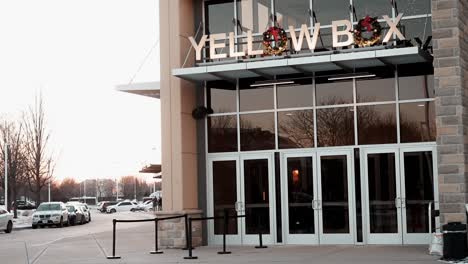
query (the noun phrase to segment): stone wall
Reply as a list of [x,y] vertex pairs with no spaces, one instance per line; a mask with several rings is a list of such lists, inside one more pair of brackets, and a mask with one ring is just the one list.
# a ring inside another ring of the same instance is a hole
[[468,115],[466,107],[468,103],[468,69],[467,65],[468,55],[467,33],[468,29],[468,2],[464,0],[432,0],[432,26],[434,54],[434,70],[436,101],[438,160],[440,209],[441,213],[441,223],[453,221],[466,221],[464,205],[467,201],[468,163]]
[[[158,246],[161,248],[186,248],[185,225],[185,220],[186,219],[182,218],[160,221],[159,220],[158,227]],[[199,220],[192,223],[192,244],[195,248],[202,245],[202,224]],[[157,212],[155,213],[158,218],[171,217],[169,216],[182,215],[187,213],[189,217],[200,217],[202,214],[201,210],[185,210],[187,211],[169,212]]]

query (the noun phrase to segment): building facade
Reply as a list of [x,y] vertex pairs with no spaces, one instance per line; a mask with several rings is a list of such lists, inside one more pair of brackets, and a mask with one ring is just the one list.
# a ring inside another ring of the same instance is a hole
[[[188,212],[210,216],[241,215],[246,217],[229,219],[227,231],[230,244],[257,244],[259,232],[267,244],[427,244],[431,229],[450,221],[466,222],[465,213],[468,155],[466,130],[468,125],[465,90],[468,86],[467,63],[467,2],[462,0],[234,0],[160,0],[161,73],[161,97],[164,176],[162,182],[165,214]],[[205,243],[220,244],[224,226],[221,220],[214,220],[198,227]],[[435,220],[433,209],[440,209],[440,217]]]

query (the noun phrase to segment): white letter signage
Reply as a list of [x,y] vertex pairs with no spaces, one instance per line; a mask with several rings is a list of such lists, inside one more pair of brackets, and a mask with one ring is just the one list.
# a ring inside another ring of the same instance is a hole
[[196,60],[201,60],[201,51],[206,42],[208,36],[207,35],[203,35],[201,39],[199,44],[198,45],[193,37],[189,37],[189,40],[194,48],[196,53]]
[[304,37],[305,36],[309,49],[313,52],[315,49],[317,43],[319,31],[320,29],[320,23],[316,23],[314,27],[312,40],[310,37],[309,30],[306,24],[302,24],[298,39],[296,36],[296,34],[293,26],[289,26],[289,29],[293,47],[294,47],[294,50],[298,52],[301,51]]
[[[341,47],[348,46],[354,43],[354,38],[351,32],[352,30],[352,26],[350,21],[348,20],[340,20],[338,21],[332,21],[332,29],[333,47]],[[342,42],[339,42],[338,37],[340,36],[347,36],[347,40]],[[347,27],[343,30],[338,31],[338,26],[345,26]]]
[[387,43],[390,39],[392,36],[394,32],[400,40],[405,40],[405,38],[402,33],[398,30],[397,26],[403,14],[401,13],[396,17],[394,23],[387,15],[383,15],[383,19],[386,21],[390,28],[387,33],[385,37],[382,42],[385,43]]
[[[247,44],[245,49],[245,44],[237,46],[234,32],[229,32],[227,44],[226,43],[226,33],[211,34],[211,36],[203,35],[198,44],[193,37],[189,37],[189,41],[195,50],[196,56],[196,60],[200,61],[202,58],[202,51],[205,46],[207,41],[209,41],[209,56],[205,59],[221,59],[229,57],[234,58],[238,57],[262,55],[264,56],[273,55],[267,52],[271,41],[267,38],[272,37],[268,35],[269,31],[263,32],[263,42],[258,45],[263,45],[261,49],[254,49],[254,44],[253,33],[249,30],[246,36],[242,36],[242,42]],[[355,34],[360,33],[360,28],[353,29],[352,23],[348,20],[340,20],[336,21],[332,21],[332,48],[346,47],[352,45],[361,46],[357,34],[355,42]],[[298,52],[302,50],[304,39],[307,43],[308,48],[312,53],[315,50],[320,32],[320,23],[314,23],[312,36],[307,24],[302,24],[298,34],[293,26],[289,26],[289,34],[291,41],[291,50]],[[397,27],[403,15],[401,12],[394,20],[383,14],[383,18],[388,25],[389,29],[382,42],[387,43],[394,36],[401,40],[406,39]],[[281,42],[284,47],[281,52],[286,50],[288,38],[284,30],[281,28],[273,27],[282,31]],[[380,34],[380,28],[376,30],[366,30],[375,35],[376,41],[368,46],[380,43],[381,32]],[[216,49],[224,49],[228,44],[230,49],[216,54]],[[277,42],[277,35],[274,35],[274,41]],[[362,27],[361,24],[356,27]],[[375,16],[374,20],[377,21]],[[278,47],[273,48],[278,49]]]

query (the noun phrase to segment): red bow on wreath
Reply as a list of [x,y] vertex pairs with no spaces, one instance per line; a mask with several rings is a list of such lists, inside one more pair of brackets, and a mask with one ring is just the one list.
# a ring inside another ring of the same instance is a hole
[[361,25],[367,28],[367,31],[372,31],[372,23],[371,25],[372,18],[370,16],[366,16],[363,21]]
[[270,31],[272,36],[273,36],[275,41],[278,41],[279,35],[279,28],[275,27],[270,27],[269,30]]

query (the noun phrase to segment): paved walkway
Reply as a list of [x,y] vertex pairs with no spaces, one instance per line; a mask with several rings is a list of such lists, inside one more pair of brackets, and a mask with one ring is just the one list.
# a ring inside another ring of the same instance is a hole
[[427,246],[275,246],[264,249],[256,249],[252,247],[227,247],[233,253],[229,255],[218,255],[219,247],[200,247],[193,251],[194,256],[198,256],[198,260],[186,260],[182,258],[188,253],[180,249],[164,250],[164,254],[158,255],[150,255],[149,251],[153,249],[154,234],[151,227],[146,228],[142,226],[118,230],[117,237],[117,254],[123,258],[116,260],[109,260],[104,257],[112,253],[112,233],[108,231],[71,237],[66,237],[42,244],[38,243],[32,245],[19,241],[0,242],[0,263],[13,264],[17,263],[40,264],[68,264],[87,263],[91,264],[110,263],[133,263],[137,264],[152,263],[252,263],[260,264],[265,263],[345,263],[349,264],[360,263],[399,263],[423,264],[438,263],[438,257],[427,255]]

